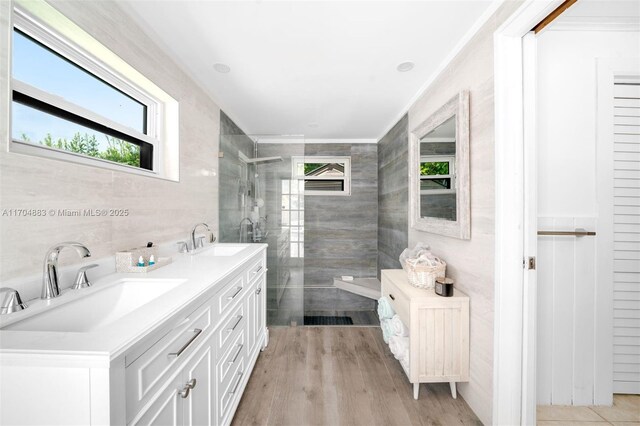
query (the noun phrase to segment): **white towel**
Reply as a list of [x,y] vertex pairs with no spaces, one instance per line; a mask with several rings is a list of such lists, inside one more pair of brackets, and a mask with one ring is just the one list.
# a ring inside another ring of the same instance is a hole
[[400,336],[392,336],[389,340],[389,346],[391,351],[396,359],[400,361],[406,360],[408,363],[409,355],[409,338]]
[[382,320],[381,318],[381,328],[383,335],[383,339],[385,343],[389,343],[389,339],[393,334],[392,328],[391,325],[391,320],[387,318],[383,318]]
[[400,362],[402,366],[407,373],[409,372],[409,359],[408,357],[405,359],[400,360]]
[[394,335],[405,337],[409,337],[409,330],[405,325],[397,314],[392,317],[391,322],[391,327]]
[[387,298],[383,296],[378,301],[378,313],[379,317],[381,320],[387,318],[392,318],[395,313],[390,303]]

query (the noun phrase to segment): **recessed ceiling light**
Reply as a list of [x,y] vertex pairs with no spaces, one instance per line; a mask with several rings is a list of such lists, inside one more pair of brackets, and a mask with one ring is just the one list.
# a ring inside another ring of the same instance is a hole
[[222,73],[228,73],[232,70],[231,69],[228,65],[221,63],[216,63],[215,65],[214,63],[214,68],[217,72]]
[[400,63],[397,67],[397,70],[400,72],[405,72],[409,71],[413,69],[415,64],[413,62],[409,61],[405,62]]

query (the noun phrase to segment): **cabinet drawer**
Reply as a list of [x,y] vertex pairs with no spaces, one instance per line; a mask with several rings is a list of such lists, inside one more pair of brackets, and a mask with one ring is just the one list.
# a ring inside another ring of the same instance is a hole
[[225,315],[229,309],[231,309],[235,302],[241,298],[246,283],[244,273],[242,273],[235,277],[218,293],[216,306],[217,308],[217,317],[221,317]]
[[231,371],[234,372],[228,376],[230,376],[228,381],[218,387],[219,391],[217,396],[219,417],[218,424],[225,424],[230,423],[230,419],[228,417],[236,399],[240,397],[241,390],[241,386],[245,373],[245,360],[243,357]]
[[388,298],[394,310],[406,326],[410,326],[410,302],[407,296],[391,279],[387,278],[383,275],[382,288],[383,297],[384,296]]
[[232,314],[224,321],[221,327],[217,332],[218,336],[218,354],[223,354],[235,339],[235,337],[242,333],[245,327],[246,318],[245,311],[245,303],[240,303],[234,310]]
[[239,362],[240,363],[247,353],[246,342],[246,334],[244,328],[236,337],[229,346],[224,354],[219,358],[217,375],[219,384],[224,384],[228,382],[232,372]]
[[260,259],[252,261],[247,269],[246,276],[246,282],[251,283],[257,279],[263,273],[265,269],[264,259],[261,255]]
[[202,340],[211,328],[211,307],[207,304],[197,310],[177,324],[175,328],[150,347],[125,369],[125,374],[127,398],[127,420],[131,419],[148,399],[164,381],[167,376],[174,370],[174,366],[187,356]]

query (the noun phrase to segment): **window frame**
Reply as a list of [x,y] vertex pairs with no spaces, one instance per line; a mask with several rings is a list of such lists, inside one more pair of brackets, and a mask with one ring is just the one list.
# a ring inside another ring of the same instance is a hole
[[[13,126],[13,101],[54,116],[79,124],[139,146],[141,151],[141,162],[139,167],[133,166],[47,146],[14,138],[11,129],[9,134],[10,144],[9,151],[39,156],[156,177],[166,178],[163,164],[164,146],[163,124],[166,119],[163,102],[143,89],[101,60],[97,55],[93,55],[68,38],[58,33],[54,27],[41,22],[16,4],[13,8],[10,42],[12,47],[14,31],[18,31],[76,66],[120,92],[145,106],[146,114],[144,127],[145,133],[140,132],[29,84],[13,77],[12,66],[9,65],[11,117],[8,125]],[[101,49],[108,49],[100,44]]]
[[[455,155],[424,155],[420,157],[420,165],[425,162],[447,162],[449,165],[449,173],[445,175],[419,175],[420,185],[420,194],[456,194],[456,184]],[[421,184],[422,180],[437,179],[444,179],[448,178],[451,179],[451,188],[447,189],[433,189],[425,190],[421,189]]]
[[298,175],[297,173],[298,165],[308,163],[344,163],[344,177],[339,177],[331,178],[331,180],[343,180],[344,183],[342,191],[328,191],[308,190],[304,189],[304,196],[310,195],[333,196],[351,196],[351,156],[292,156],[292,178],[294,179],[306,181],[307,180],[327,180],[327,177]]

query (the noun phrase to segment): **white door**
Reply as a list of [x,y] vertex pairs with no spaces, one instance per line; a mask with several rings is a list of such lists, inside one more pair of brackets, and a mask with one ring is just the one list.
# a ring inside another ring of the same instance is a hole
[[[629,362],[630,357],[614,357],[614,349],[619,343],[629,355],[639,355],[637,312],[625,308],[626,322],[616,317],[614,330],[614,307],[627,308],[638,303],[637,275],[624,275],[626,289],[635,282],[635,290],[614,291],[614,281],[621,263],[613,257],[624,256],[638,273],[638,241],[628,241],[629,236],[621,237],[619,229],[630,229],[629,234],[640,235],[640,222],[633,206],[624,206],[623,211],[614,205],[614,195],[622,192],[639,194],[638,180],[613,178],[615,160],[629,169],[627,176],[639,174],[638,152],[618,153],[613,148],[613,130],[604,132],[599,120],[605,108],[612,110],[613,96],[603,101],[600,83],[602,62],[615,58],[621,59],[640,52],[640,32],[584,31],[556,31],[550,28],[537,37],[537,128],[537,228],[550,234],[539,235],[537,243],[537,340],[536,390],[538,405],[606,405],[611,403],[614,378],[639,377],[638,364]],[[628,239],[615,244],[615,237]],[[613,186],[627,184],[625,190]]]
[[626,76],[615,78],[613,92],[613,123],[614,127],[613,150],[613,212],[614,216],[613,225],[614,308],[613,367],[614,392],[640,394],[640,79]]

